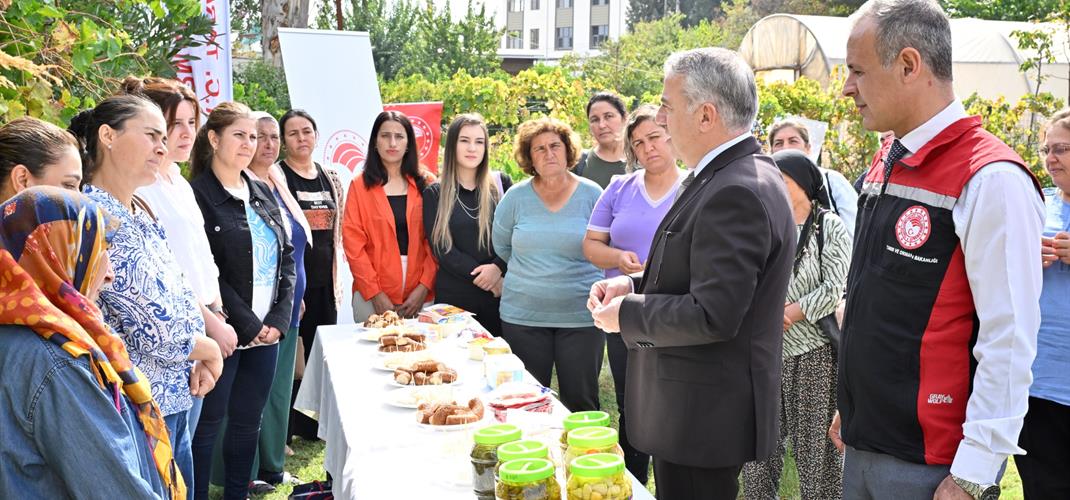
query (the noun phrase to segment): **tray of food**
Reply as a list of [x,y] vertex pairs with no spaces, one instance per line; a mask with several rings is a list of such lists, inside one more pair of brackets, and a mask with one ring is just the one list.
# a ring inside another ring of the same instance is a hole
[[458,379],[457,372],[443,363],[432,360],[427,360],[414,363],[410,365],[396,368],[393,373],[392,384],[398,386],[450,385],[456,383]]
[[478,425],[484,416],[484,404],[479,398],[472,398],[465,404],[459,404],[456,400],[444,403],[422,403],[417,407],[416,418],[418,426],[429,429],[447,431],[467,429]]
[[426,341],[427,338],[425,334],[413,331],[409,332],[385,334],[379,337],[378,342],[379,346],[377,350],[381,353],[410,352],[416,352],[426,350],[427,346]]
[[416,352],[399,352],[382,354],[372,366],[374,369],[387,372],[394,372],[397,368],[407,367],[419,362],[433,360],[430,352],[426,351],[418,351]]
[[395,311],[387,311],[381,315],[377,314],[373,314],[362,324],[366,328],[377,328],[379,329],[394,326],[402,326],[404,323],[404,319],[399,316]]

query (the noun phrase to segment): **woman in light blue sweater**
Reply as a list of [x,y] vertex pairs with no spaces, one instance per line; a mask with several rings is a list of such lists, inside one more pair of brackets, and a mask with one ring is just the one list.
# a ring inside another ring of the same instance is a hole
[[503,197],[495,213],[493,240],[495,252],[509,264],[504,281],[501,302],[502,335],[540,383],[549,387],[552,372],[556,365],[562,403],[573,412],[598,409],[598,380],[604,349],[604,333],[594,327],[592,318],[585,305],[590,288],[602,273],[583,256],[582,243],[589,218],[602,190],[596,183],[570,173],[580,157],[579,139],[569,126],[552,117],[527,121],[518,128],[514,155],[522,170],[533,177],[515,185]]

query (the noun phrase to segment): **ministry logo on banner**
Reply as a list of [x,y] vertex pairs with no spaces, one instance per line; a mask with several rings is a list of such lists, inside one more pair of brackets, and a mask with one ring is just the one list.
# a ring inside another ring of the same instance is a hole
[[430,171],[437,174],[443,106],[443,102],[425,102],[421,103],[409,103],[385,104],[382,109],[397,111],[406,115],[412,123],[421,165]]

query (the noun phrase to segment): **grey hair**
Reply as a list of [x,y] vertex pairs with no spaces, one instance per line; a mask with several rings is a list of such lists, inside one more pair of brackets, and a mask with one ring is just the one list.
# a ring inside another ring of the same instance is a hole
[[688,103],[688,110],[692,111],[700,104],[710,102],[715,106],[724,126],[731,131],[739,133],[750,130],[757,115],[758,100],[754,74],[752,70],[742,57],[734,51],[721,48],[700,48],[671,54],[665,64],[664,71],[666,78],[675,75],[683,77],[683,91]]
[[860,7],[851,17],[853,26],[864,19],[870,18],[874,20],[876,25],[875,42],[877,53],[884,67],[889,67],[904,48],[911,47],[916,49],[938,79],[949,82],[953,80],[952,45],[952,36],[948,17],[937,2],[933,0],[870,0]]

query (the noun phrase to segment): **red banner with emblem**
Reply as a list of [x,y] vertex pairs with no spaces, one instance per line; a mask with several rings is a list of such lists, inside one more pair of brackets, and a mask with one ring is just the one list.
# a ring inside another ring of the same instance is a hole
[[400,112],[406,115],[413,125],[420,162],[425,168],[434,173],[438,173],[437,169],[439,160],[439,149],[441,134],[441,125],[443,106],[443,102],[423,102],[419,103],[409,103],[387,104],[383,106],[384,110],[391,110]]

